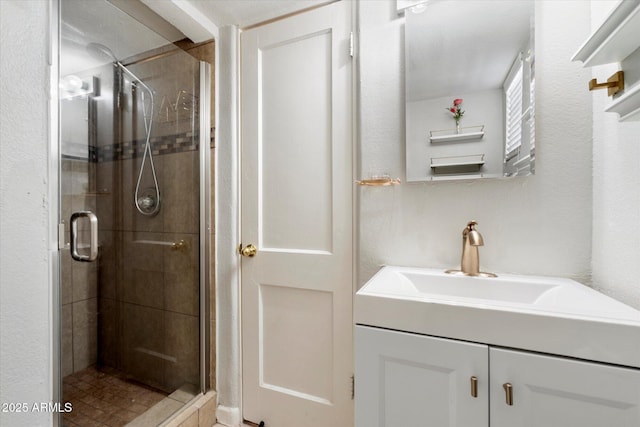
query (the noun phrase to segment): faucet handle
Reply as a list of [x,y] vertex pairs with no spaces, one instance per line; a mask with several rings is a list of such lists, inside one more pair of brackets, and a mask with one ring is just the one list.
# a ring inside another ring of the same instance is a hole
[[476,220],[472,220],[467,223],[466,233],[468,241],[471,246],[483,246],[484,244],[483,238],[481,234],[474,228],[477,224]]

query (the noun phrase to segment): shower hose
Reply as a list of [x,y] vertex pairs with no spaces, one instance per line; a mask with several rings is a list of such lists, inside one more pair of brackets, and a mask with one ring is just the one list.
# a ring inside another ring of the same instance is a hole
[[[154,104],[153,95],[148,88],[150,99],[150,113],[147,117],[145,96],[143,91],[141,95],[143,114],[146,136],[143,157],[137,180],[134,197],[136,209],[143,215],[152,216],[158,213],[160,206],[160,198],[159,187],[156,174],[151,147],[150,140],[153,118]],[[148,157],[153,179],[154,187],[155,197],[147,195],[140,197],[140,186],[147,158]]]
[[[145,99],[145,91],[141,91],[141,99],[143,114],[143,119],[146,133],[142,163],[141,163],[137,179],[134,197],[135,206],[139,213],[146,216],[152,216],[157,214],[160,208],[160,195],[158,182],[151,147],[150,140],[153,122],[154,102],[153,91],[126,67],[117,60],[117,65],[135,80],[132,84],[135,87],[138,83],[149,94],[150,102],[149,108],[151,113],[147,115],[147,103]],[[154,187],[153,195],[146,194],[140,195],[140,186],[147,161],[147,157],[151,170]]]

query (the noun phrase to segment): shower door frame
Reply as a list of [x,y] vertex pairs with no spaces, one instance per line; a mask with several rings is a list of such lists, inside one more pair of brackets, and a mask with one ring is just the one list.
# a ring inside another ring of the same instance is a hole
[[[59,81],[60,23],[60,0],[49,0],[48,4],[50,25],[47,58],[49,69],[48,95],[49,99],[49,156],[48,161],[49,189],[49,243],[50,261],[49,272],[51,280],[50,299],[51,314],[50,318],[51,332],[50,336],[51,354],[51,394],[53,402],[62,403],[61,334],[61,307],[60,244],[60,237],[64,247],[64,237],[61,233],[60,226],[61,164],[60,146]],[[52,415],[52,426],[57,427],[62,426],[62,415],[58,413]]]
[[[65,248],[64,235],[66,231],[60,215],[61,180],[60,121],[59,70],[60,38],[61,0],[48,0],[49,18],[49,48],[47,54],[47,64],[49,68],[48,94],[49,100],[49,150],[48,154],[49,226],[48,240],[50,257],[49,273],[51,278],[50,301],[51,394],[53,403],[60,403],[60,408],[65,408],[62,401],[61,334],[61,284],[60,251]],[[199,174],[199,299],[199,362],[200,396],[211,388],[210,367],[211,343],[211,310],[210,303],[211,283],[211,233],[212,229],[211,168],[211,65],[199,60],[199,143],[198,152]],[[62,412],[53,412],[51,424],[55,427],[62,427]]]

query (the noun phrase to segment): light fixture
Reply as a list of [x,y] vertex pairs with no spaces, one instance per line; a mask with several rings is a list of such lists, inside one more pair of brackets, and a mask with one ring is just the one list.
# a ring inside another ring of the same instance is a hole
[[88,91],[89,85],[85,82],[79,77],[75,75],[68,75],[60,79],[59,88],[71,95],[86,94]]

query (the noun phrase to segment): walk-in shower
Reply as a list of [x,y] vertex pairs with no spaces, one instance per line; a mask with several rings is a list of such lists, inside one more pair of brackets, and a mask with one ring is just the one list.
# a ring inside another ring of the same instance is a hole
[[[60,219],[65,238],[60,250],[60,290],[59,295],[61,400],[73,404],[73,412],[62,414],[60,426],[107,425],[157,425],[198,394],[211,387],[209,344],[210,306],[209,296],[210,186],[209,157],[211,153],[209,67],[104,0],[59,0],[59,77]],[[72,258],[68,244],[71,240],[78,257]]]

